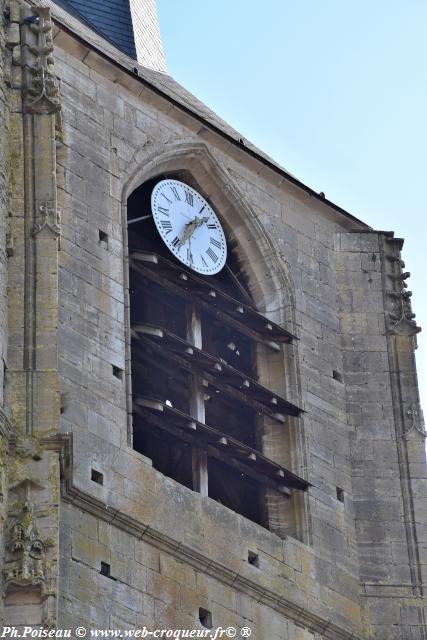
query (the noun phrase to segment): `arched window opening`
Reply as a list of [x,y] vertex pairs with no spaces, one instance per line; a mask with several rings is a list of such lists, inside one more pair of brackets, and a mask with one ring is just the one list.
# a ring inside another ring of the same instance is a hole
[[286,513],[280,506],[289,502],[293,490],[307,490],[308,483],[263,454],[267,424],[275,423],[285,429],[286,416],[299,416],[299,408],[260,384],[258,380],[258,361],[260,348],[273,355],[282,350],[282,344],[293,340],[289,333],[257,312],[238,261],[236,247],[229,245],[226,266],[216,275],[202,275],[185,266],[171,253],[159,234],[151,214],[151,194],[156,184],[164,178],[177,179],[197,188],[191,175],[181,172],[151,179],[135,190],[128,199],[128,217],[130,312],[133,412],[133,447],[151,459],[154,467],[168,477],[219,502],[255,522],[280,533],[286,529],[273,513]]

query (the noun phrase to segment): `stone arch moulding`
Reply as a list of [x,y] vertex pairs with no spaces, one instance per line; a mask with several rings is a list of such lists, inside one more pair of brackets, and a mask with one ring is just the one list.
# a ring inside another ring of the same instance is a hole
[[[137,151],[129,166],[122,193],[122,224],[123,228],[126,337],[126,383],[128,422],[128,444],[132,443],[132,396],[130,334],[127,218],[127,199],[135,189],[156,175],[185,170],[194,178],[195,184],[206,196],[220,216],[228,237],[237,242],[237,253],[244,266],[253,297],[258,310],[280,323],[295,335],[296,331],[294,296],[286,266],[269,235],[257,218],[230,174],[221,166],[205,143],[191,139]],[[286,391],[290,398],[301,406],[301,395],[297,341],[286,347],[284,366],[286,373]],[[298,418],[298,425],[293,418],[288,426],[291,436],[294,471],[306,477],[307,467],[306,441],[304,433],[303,418]],[[299,513],[304,515],[300,522],[298,537],[306,542],[311,539],[308,495],[304,494],[301,499],[304,504],[298,505]]]
[[202,142],[192,139],[173,143],[164,144],[158,147],[151,147],[148,154],[145,149],[136,152],[129,168],[128,177],[124,185],[122,200],[122,220],[126,237],[126,202],[131,193],[147,180],[159,174],[180,170],[188,170],[220,214],[227,232],[238,241],[239,251],[248,272],[248,277],[256,305],[261,312],[272,315],[272,319],[285,325],[288,330],[295,333],[296,329],[294,317],[294,295],[290,279],[284,264],[279,258],[273,242],[251,209],[244,196],[227,171],[222,168],[207,145]]

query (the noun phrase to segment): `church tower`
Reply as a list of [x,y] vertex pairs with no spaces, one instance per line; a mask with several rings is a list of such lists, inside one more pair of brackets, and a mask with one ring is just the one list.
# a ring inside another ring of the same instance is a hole
[[154,0],[0,0],[0,332],[0,548],[2,637],[17,637],[43,627],[59,637],[248,637],[263,640],[427,640],[425,591],[427,556],[425,432],[419,401],[414,354],[418,331],[401,254],[403,242],[390,231],[378,231],[290,175],[166,74]]

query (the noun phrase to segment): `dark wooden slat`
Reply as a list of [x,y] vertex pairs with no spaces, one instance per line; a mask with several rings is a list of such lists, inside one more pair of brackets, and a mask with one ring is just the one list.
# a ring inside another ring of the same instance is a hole
[[[174,373],[171,367],[171,363],[165,358],[158,358],[156,353],[149,353],[148,350],[150,349],[149,345],[145,345],[146,347],[144,354],[144,360],[149,362],[152,366],[157,368],[169,376],[172,374],[174,383],[179,387],[181,380],[179,377],[175,378]],[[231,410],[236,410],[234,399],[230,398],[224,394],[222,394],[222,401],[229,405]],[[133,363],[137,370],[142,366],[140,364],[135,357]],[[239,435],[234,434],[229,431],[226,437],[230,436],[238,439]]]
[[[280,350],[279,345],[273,341],[265,338],[242,323],[238,322],[228,315],[214,308],[200,297],[198,297],[198,305],[206,312],[215,316],[226,324],[255,341],[262,343],[276,351]],[[155,282],[164,288],[182,297],[189,302],[194,302],[194,294],[181,287],[177,286],[165,277],[148,269],[144,266],[130,261],[130,267],[134,269],[138,274],[146,280]]]
[[[219,382],[217,378],[204,370],[203,378],[215,388],[244,404],[250,407],[259,413],[270,416],[280,423],[285,423],[285,416],[274,411],[265,405],[255,400],[245,393],[240,391],[229,385]],[[168,356],[176,364],[191,374],[194,370],[194,365],[190,362],[175,353],[168,351]],[[152,350],[157,352],[161,357],[165,357],[164,349],[158,344],[151,340],[146,339],[146,343]]]
[[[131,255],[130,266],[135,269],[144,271],[146,276],[159,282],[158,277],[168,282],[170,289],[172,284],[170,278],[174,280],[174,291],[188,292],[188,288],[191,284],[191,295],[196,294],[201,300],[208,299],[211,313],[213,306],[220,313],[225,315],[225,319],[238,324],[241,332],[245,328],[255,334],[259,340],[267,343],[271,341],[282,342],[290,342],[295,338],[292,334],[253,309],[250,305],[242,303],[209,282],[201,278],[161,256],[154,254],[142,252],[133,252]],[[167,275],[167,278],[162,277],[162,273]]]
[[152,424],[177,436],[189,442],[194,446],[203,446],[211,455],[262,483],[271,486],[283,492],[283,486],[306,491],[311,484],[267,458],[257,451],[235,440],[229,436],[214,428],[195,420],[189,415],[165,404],[160,401],[155,401],[136,397],[134,401],[134,411],[147,420]]
[[[166,348],[172,357],[183,358],[188,364],[197,368],[203,372],[203,376],[220,389],[236,397],[236,392],[240,401],[245,399],[248,403],[255,401],[263,407],[263,413],[267,413],[273,417],[282,421],[278,416],[282,414],[296,416],[300,415],[301,409],[261,385],[257,382],[220,359],[215,357],[201,349],[199,349],[165,329],[152,325],[132,325],[132,331],[134,336],[146,342],[160,344]],[[258,410],[259,406],[253,407]]]

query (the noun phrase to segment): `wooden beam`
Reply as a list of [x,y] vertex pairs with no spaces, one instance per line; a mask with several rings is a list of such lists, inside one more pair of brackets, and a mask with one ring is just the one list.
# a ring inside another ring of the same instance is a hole
[[[281,423],[285,423],[285,416],[269,408],[269,406],[257,401],[250,396],[249,392],[241,391],[224,382],[220,382],[219,377],[204,371],[201,374],[206,381],[215,388],[224,393],[237,400],[243,404],[249,406],[256,411],[263,414],[268,415]],[[150,340],[150,347],[164,358],[167,357],[173,360],[179,366],[192,373],[195,367],[182,357],[168,350],[166,356],[165,351],[160,345],[155,343]]]
[[[192,471],[193,489],[198,492],[203,496],[208,496],[208,462],[206,450],[198,447],[192,447]],[[205,423],[205,409],[204,394],[201,383],[200,376],[194,371],[191,378],[190,393],[190,415],[198,422]],[[202,329],[200,316],[197,307],[193,304],[187,306],[187,340],[190,344],[199,349],[202,349]]]
[[192,464],[193,486],[193,490],[206,497],[208,496],[208,459],[206,450],[196,446],[192,446]]
[[[215,447],[222,443],[221,448],[228,457],[235,458],[241,462],[247,464],[279,483],[281,478],[285,485],[304,490],[311,484],[266,457],[262,453],[239,441],[234,437],[206,424],[195,422],[198,441],[203,440],[204,445],[211,445]],[[134,410],[148,410],[160,420],[174,425],[177,429],[181,429],[186,432],[189,428],[190,416],[184,412],[164,404],[162,412],[147,405],[144,398],[136,397],[134,401]],[[254,454],[254,458],[248,463],[250,453]]]
[[[177,277],[177,282],[173,282],[159,272],[148,267],[146,263],[156,264],[155,260],[149,260],[150,254],[142,260],[138,260],[138,254],[132,254],[129,266],[145,278],[156,282],[165,288],[171,290],[176,294],[190,301],[194,301],[194,295],[198,295],[198,302],[201,307],[209,313],[214,315],[240,332],[256,341],[260,342],[274,350],[280,350],[280,346],[277,343],[278,337],[269,336],[257,331],[249,326],[250,316],[256,314],[255,318],[262,318],[262,323],[259,321],[260,329],[266,330],[268,324],[268,333],[273,333],[273,327],[276,326],[281,338],[283,342],[291,342],[294,336],[277,325],[267,322],[263,316],[249,307],[245,307],[237,301],[219,290],[215,291],[212,287],[209,291],[203,281],[203,291],[193,291],[180,285],[179,280],[183,278]],[[236,311],[237,307],[246,308],[245,318],[246,322],[244,323],[233,317],[228,313],[219,309],[203,299],[203,295],[215,299],[223,297],[233,301],[233,310]],[[187,277],[187,281],[191,283],[195,278],[190,273]]]
[[[256,402],[256,406],[250,405],[255,409],[271,416],[280,422],[284,422],[283,415],[299,416],[302,410],[282,397],[272,395],[271,391],[261,385],[255,380],[245,377],[245,374],[203,350],[187,346],[185,341],[168,331],[164,330],[164,340],[147,340],[150,336],[159,337],[153,330],[150,335],[147,331],[140,331],[139,325],[133,325],[133,333],[141,336],[144,341],[155,349],[157,353],[162,354],[167,351],[171,358],[177,362],[178,366],[182,366],[188,370],[197,368],[198,372],[221,391],[227,393],[249,404]],[[192,355],[191,361],[186,358],[186,354]]]
[[[203,448],[208,455],[218,460],[253,479],[263,485],[271,487],[280,492],[286,495],[291,495],[291,489],[286,486],[285,482],[280,483],[275,481],[265,474],[259,472],[251,466],[227,455],[210,444],[203,444]],[[191,434],[183,431],[180,428],[176,427],[163,418],[158,417],[149,411],[137,405],[135,407],[135,412],[145,419],[154,426],[170,433],[176,437],[187,442],[196,448],[201,448],[200,440]]]
[[202,329],[200,315],[195,305],[189,305],[187,312],[187,341],[198,349],[202,349]]

